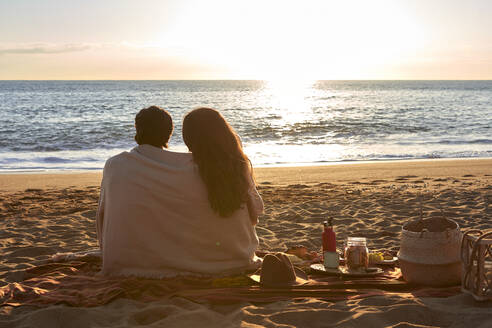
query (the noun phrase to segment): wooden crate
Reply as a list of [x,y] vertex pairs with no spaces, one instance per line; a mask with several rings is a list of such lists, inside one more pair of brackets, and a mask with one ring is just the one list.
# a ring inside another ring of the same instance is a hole
[[462,275],[462,291],[472,294],[476,300],[481,301],[492,300],[492,231],[488,232],[483,232],[479,230],[470,230],[464,233],[461,246],[461,254],[463,266]]

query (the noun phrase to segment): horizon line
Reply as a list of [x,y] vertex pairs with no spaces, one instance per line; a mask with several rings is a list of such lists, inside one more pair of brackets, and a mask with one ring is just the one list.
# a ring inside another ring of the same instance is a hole
[[[46,81],[270,81],[273,79],[0,79],[0,82],[17,81],[37,81],[41,82]],[[309,81],[492,81],[492,78],[488,79],[313,79]]]

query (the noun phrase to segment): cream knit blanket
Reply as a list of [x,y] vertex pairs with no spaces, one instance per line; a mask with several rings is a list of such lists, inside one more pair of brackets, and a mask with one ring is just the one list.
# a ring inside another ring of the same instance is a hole
[[97,218],[97,234],[103,257],[102,273],[109,275],[130,275],[159,278],[190,274],[201,275],[234,273],[259,267],[259,259],[255,257],[254,253],[258,246],[258,237],[249,216],[257,217],[263,210],[263,203],[253,184],[250,190],[249,207],[245,204],[230,217],[226,218],[219,217],[210,207],[205,186],[192,159],[192,154],[168,151],[148,145],[139,145],[129,152],[124,152],[109,159],[104,168]]

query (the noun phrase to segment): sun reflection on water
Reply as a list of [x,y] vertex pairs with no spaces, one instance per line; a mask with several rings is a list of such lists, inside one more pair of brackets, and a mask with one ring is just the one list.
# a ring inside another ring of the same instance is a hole
[[279,116],[278,125],[289,125],[304,121],[310,113],[312,104],[311,98],[312,99],[315,92],[313,87],[315,82],[314,80],[270,80],[265,82],[263,93],[266,107],[271,109],[273,115]]
[[[264,141],[257,143],[249,143],[244,149],[253,156],[251,160],[269,164],[278,164],[292,162],[301,163],[328,162],[341,160],[347,151],[344,145],[326,142],[327,138],[334,133],[320,126],[331,120],[335,116],[322,105],[333,101],[333,93],[325,89],[318,89],[316,80],[288,79],[265,80],[261,95],[264,111],[261,116],[268,116],[269,123],[279,140],[271,141]],[[314,132],[312,137],[307,136],[305,130],[312,126]],[[324,110],[322,119],[318,113],[321,105]],[[300,135],[304,136],[301,141]],[[320,139],[319,144],[316,139]]]

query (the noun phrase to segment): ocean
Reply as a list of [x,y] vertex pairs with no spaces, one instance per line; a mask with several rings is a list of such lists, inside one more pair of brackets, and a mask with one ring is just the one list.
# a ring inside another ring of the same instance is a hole
[[134,147],[134,118],[139,109],[152,105],[158,105],[168,110],[173,117],[175,129],[169,145],[172,150],[187,151],[181,136],[181,120],[187,112],[198,106],[214,107],[221,112],[241,137],[245,151],[255,166],[299,165],[341,162],[441,158],[465,158],[492,157],[492,81],[213,81],[0,81],[0,172],[67,170],[100,170],[108,157]]

